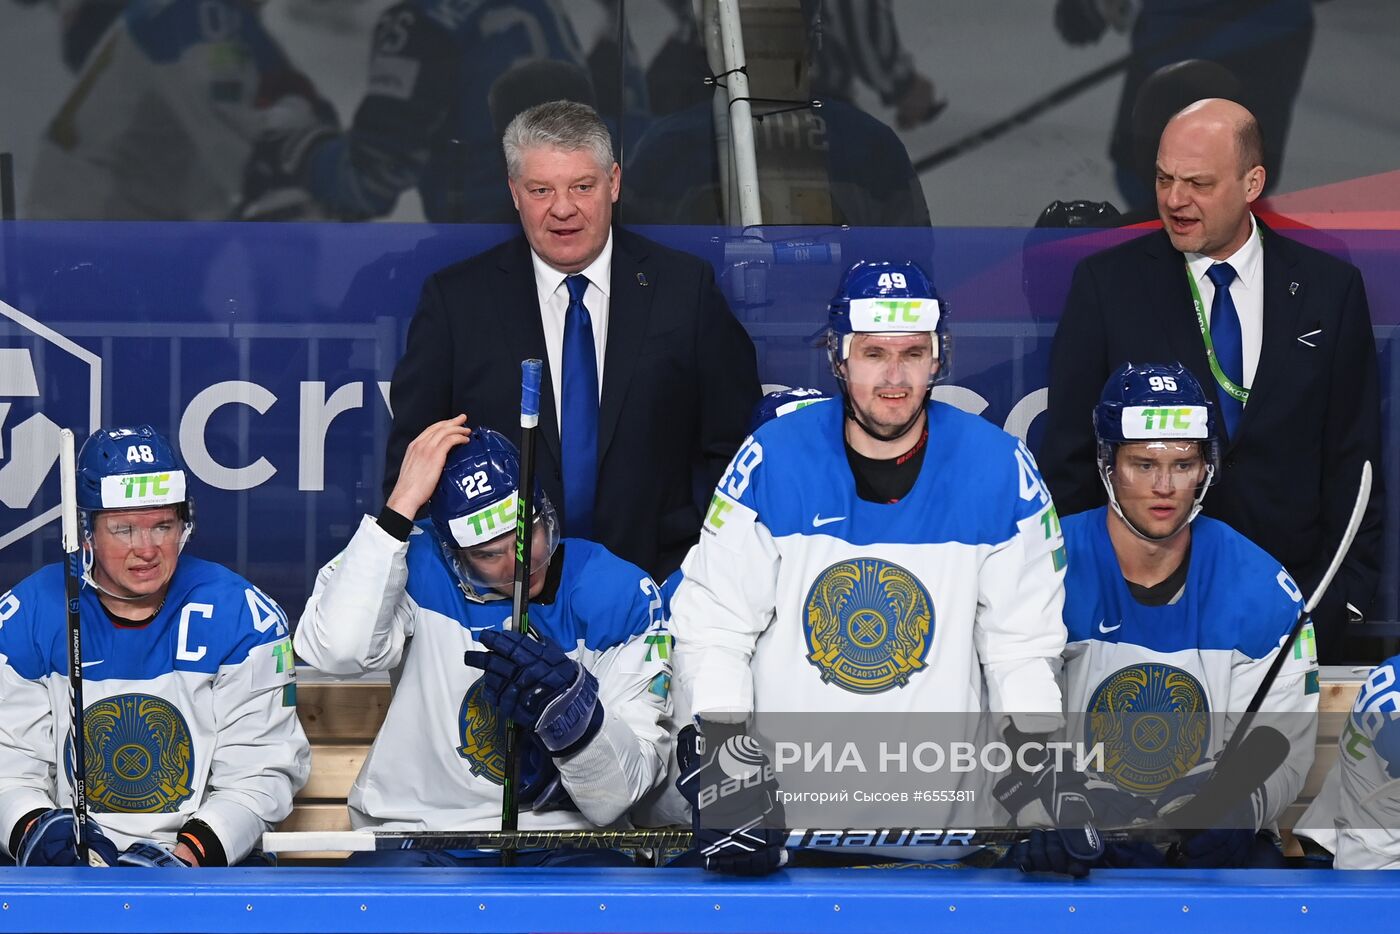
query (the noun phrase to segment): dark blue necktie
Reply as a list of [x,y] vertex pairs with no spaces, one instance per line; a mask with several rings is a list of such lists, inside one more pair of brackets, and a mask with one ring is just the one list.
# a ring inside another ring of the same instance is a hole
[[562,407],[561,438],[564,498],[564,532],[566,536],[591,538],[597,471],[598,373],[594,338],[590,315],[582,300],[590,282],[583,275],[571,275],[564,279],[570,298],[566,313],[562,351]]
[[[1217,361],[1222,373],[1237,385],[1243,387],[1243,367],[1241,326],[1236,307],[1231,296],[1229,286],[1236,277],[1236,271],[1227,263],[1215,263],[1206,271],[1215,288],[1211,310],[1210,333]],[[1220,408],[1228,436],[1233,439],[1244,406],[1221,387],[1218,393]]]

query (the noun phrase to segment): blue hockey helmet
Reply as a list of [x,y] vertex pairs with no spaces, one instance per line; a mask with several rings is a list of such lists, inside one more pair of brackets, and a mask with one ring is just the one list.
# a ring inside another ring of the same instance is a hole
[[[1203,496],[1220,471],[1220,447],[1218,426],[1214,409],[1194,375],[1180,363],[1139,365],[1129,362],[1120,367],[1107,381],[1093,415],[1099,471],[1112,507],[1137,535],[1156,541],[1170,538],[1199,514]],[[1185,521],[1168,535],[1160,537],[1147,536],[1123,515],[1113,483],[1117,447],[1123,444],[1164,444],[1182,442],[1197,443],[1205,466],[1205,477],[1197,486],[1193,507]]]
[[764,395],[754,407],[748,428],[748,434],[752,435],[759,427],[776,418],[789,414],[814,403],[831,398],[827,393],[815,388],[794,387],[786,389],[772,391]]
[[84,442],[76,457],[75,472],[76,505],[81,522],[84,544],[82,560],[84,581],[118,599],[131,599],[103,588],[94,578],[93,516],[100,511],[144,509],[173,506],[183,525],[177,547],[182,551],[195,529],[193,500],[188,491],[185,471],[169,442],[150,425],[99,429]]
[[[498,599],[513,580],[513,562],[510,575],[483,569],[487,563],[481,558],[491,549],[509,547],[515,531],[520,465],[516,447],[504,436],[489,428],[473,428],[470,440],[451,449],[428,510],[445,556],[471,598],[482,600]],[[544,571],[560,540],[558,518],[547,496],[536,483],[533,506],[536,536],[543,532],[543,543],[537,542],[532,549],[531,575]],[[493,569],[502,562],[491,562]]]
[[85,441],[76,459],[76,495],[78,508],[85,512],[165,506],[185,506],[188,502],[185,471],[168,441],[149,425],[97,430]]
[[933,341],[933,353],[939,363],[938,374],[946,370],[946,308],[939,298],[931,280],[920,266],[913,262],[876,262],[858,261],[847,270],[828,306],[827,349],[833,372],[839,380],[845,380],[840,368],[849,355],[851,336],[856,333],[886,333],[890,334],[931,333]]

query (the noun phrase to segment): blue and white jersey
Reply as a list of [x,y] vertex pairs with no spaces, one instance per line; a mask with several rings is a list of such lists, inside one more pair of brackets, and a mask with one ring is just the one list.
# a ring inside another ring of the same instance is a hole
[[[382,13],[376,26],[370,58],[368,90],[356,113],[350,132],[315,153],[309,186],[313,196],[336,216],[351,219],[380,216],[390,211],[403,191],[417,186],[427,220],[435,222],[512,220],[514,213],[505,181],[506,168],[490,102],[499,81],[519,66],[543,60],[573,64],[586,76],[588,62],[561,0],[403,0]],[[636,115],[645,109],[645,84],[634,53],[627,56],[623,112]],[[578,94],[582,88],[535,88],[535,103]]]
[[1318,795],[1298,823],[1298,834],[1308,836],[1334,852],[1336,869],[1400,869],[1400,656],[1391,657],[1368,673],[1340,735],[1338,760]]
[[[1085,743],[1105,742],[1105,777],[1134,793],[1153,797],[1170,782],[1196,769],[1209,769],[1253,697],[1296,620],[1303,601],[1296,584],[1276,560],[1224,523],[1201,516],[1192,522],[1188,573],[1180,597],[1168,605],[1148,607],[1131,596],[1109,536],[1107,506],[1064,518],[1063,524],[1069,563],[1064,618],[1069,633],[1064,669],[1066,711],[1089,714],[1079,722]],[[1319,686],[1315,643],[1311,623],[1306,623],[1263,702],[1258,723],[1278,727],[1291,742],[1290,755],[1255,799],[1260,827],[1275,821],[1297,796],[1312,762]]]
[[[356,828],[412,830],[498,829],[504,768],[504,722],[481,694],[478,669],[463,665],[464,651],[482,651],[475,638],[480,631],[506,628],[512,608],[508,599],[480,603],[467,600],[428,522],[416,527],[405,544],[384,531],[374,519],[366,516],[345,550],[322,569],[294,637],[298,655],[316,668],[338,675],[390,669],[396,687],[385,721],[347,799]],[[589,541],[565,538],[553,560],[564,562],[553,601],[530,603],[530,627],[551,637],[597,677],[605,721],[601,732],[580,751],[554,761],[577,810],[521,813],[521,828],[568,829],[613,824],[664,776],[669,749],[670,636],[665,628],[659,591],[645,572]]]
[[244,167],[256,139],[267,130],[310,124],[314,94],[307,79],[294,69],[261,22],[259,4],[250,0],[133,0],[93,49],[68,96],[45,131],[33,173],[27,216],[34,219],[225,220],[241,195]]
[[[219,565],[185,555],[179,561],[163,605],[151,622],[139,627],[118,627],[106,615],[93,588],[84,588],[80,598],[85,716],[87,798],[91,816],[120,848],[142,838],[172,845],[181,826],[194,817],[215,831],[231,865],[244,858],[262,835],[290,813],[294,796],[309,775],[309,746],[296,715],[294,666],[286,618],[277,604],[244,579]],[[64,574],[60,564],[43,568],[0,597],[0,804],[0,845],[6,845],[16,821],[35,808],[70,807],[69,693]]]
[[860,499],[844,448],[843,402],[830,399],[765,424],[741,446],[712,498],[699,542],[683,563],[684,578],[672,602],[677,681],[697,712],[998,712],[1042,715],[1022,729],[1049,730],[1060,724],[1061,700],[1056,674],[1063,645],[1063,544],[1051,500],[1024,445],[984,420],[935,401],[928,405],[928,444],[918,479],[904,499],[890,505]]

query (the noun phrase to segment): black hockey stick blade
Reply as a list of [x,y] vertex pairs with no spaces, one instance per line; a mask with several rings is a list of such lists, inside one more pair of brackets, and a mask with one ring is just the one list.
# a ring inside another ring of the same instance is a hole
[[1261,726],[1252,730],[1239,745],[1232,756],[1223,759],[1200,793],[1178,809],[1163,816],[1163,822],[1167,827],[1178,831],[1211,829],[1216,827],[1230,810],[1248,799],[1285,761],[1290,751],[1290,743],[1281,732],[1271,726]]

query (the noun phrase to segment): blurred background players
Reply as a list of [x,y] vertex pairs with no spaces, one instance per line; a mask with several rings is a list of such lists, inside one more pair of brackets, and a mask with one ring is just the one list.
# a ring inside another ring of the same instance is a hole
[[807,25],[815,95],[824,100],[837,100],[855,104],[855,84],[863,83],[876,93],[883,104],[894,109],[896,127],[906,131],[936,118],[948,104],[937,93],[932,81],[919,72],[905,44],[889,0],[800,0]]
[[[915,263],[861,263],[847,270],[829,306],[827,352],[842,395],[766,423],[744,443],[715,492],[699,543],[687,558],[673,605],[677,688],[689,698],[700,728],[678,738],[682,794],[688,796],[708,869],[750,873],[773,871],[786,860],[764,799],[754,796],[750,822],[735,821],[743,808],[723,807],[717,817],[698,807],[709,762],[724,741],[744,734],[751,716],[774,712],[994,712],[1015,747],[1061,725],[1061,694],[1055,678],[1066,633],[1061,622],[1063,549],[1053,505],[1023,444],[983,420],[928,398],[944,358],[945,315],[930,280]],[[1090,860],[1098,855],[1080,775],[1046,767],[1030,778],[997,787],[997,797],[1018,823],[1080,827],[1065,833],[1067,849]]]
[[240,200],[245,166],[256,140],[265,134],[334,123],[332,112],[263,27],[259,0],[134,0],[126,5],[88,55],[70,93],[45,128],[32,173],[27,216],[34,219],[221,220],[228,218]]
[[[505,724],[514,719],[529,731],[522,759],[521,826],[532,830],[615,826],[632,805],[664,778],[669,750],[669,636],[664,628],[659,591],[645,573],[589,541],[559,538],[559,522],[547,494],[536,490],[529,577],[529,636],[506,630],[515,564],[514,528],[519,464],[514,445],[491,429],[467,429],[461,416],[431,425],[407,448],[397,482],[377,520],[366,516],[345,550],[322,569],[296,632],[296,650],[311,666],[335,675],[392,670],[396,687],[385,721],[347,799],[356,829],[459,830],[500,828]],[[351,862],[449,865],[498,860],[498,854],[406,850],[356,855]],[[598,850],[523,853],[524,864],[628,863],[620,854]],[[431,498],[431,521],[411,521]]]
[[[79,602],[82,632],[88,809],[99,831],[91,847],[114,863],[119,846],[122,866],[230,866],[248,860],[259,838],[287,816],[310,771],[309,746],[296,715],[294,667],[286,617],[278,606],[252,584],[222,567],[181,553],[194,528],[193,506],[182,467],[165,439],[148,426],[99,430],[84,444],[77,461],[77,494],[83,541],[84,585]],[[21,865],[70,865],[76,863],[71,797],[70,701],[63,566],[55,563],[38,571],[0,599],[0,692],[5,710],[0,733],[0,846]]]
[[[782,0],[745,11],[742,27],[754,117],[753,127],[763,218],[769,224],[846,224],[872,226],[928,226],[930,222],[924,191],[903,142],[891,128],[862,110],[850,99],[856,75],[875,80],[882,93],[899,94],[901,119],[929,119],[942,105],[931,103],[932,87],[913,70],[900,44],[887,3],[834,1],[818,6]],[[727,152],[728,126],[717,121],[712,96],[726,92],[707,89],[706,78],[724,68],[718,61],[668,52],[671,58],[652,65],[652,78],[664,70],[674,83],[699,89],[687,106],[656,120],[631,150],[627,165],[630,181],[624,202],[629,220],[640,223],[737,224],[736,187]]]
[[[593,105],[597,100],[618,100],[596,94],[585,54],[560,0],[509,0],[505,2],[448,4],[424,0],[404,0],[383,12],[374,28],[367,90],[346,133],[336,133],[333,126],[307,128],[290,134],[275,133],[263,141],[248,168],[244,215],[255,218],[276,214],[285,201],[310,198],[312,210],[346,221],[376,218],[392,211],[401,193],[417,188],[427,221],[510,223],[514,214],[509,194],[500,181],[507,172],[499,143],[506,127],[518,112],[547,101],[565,99]],[[633,54],[623,61],[628,73],[621,97],[625,119],[636,120],[645,110],[644,80]]]
[[[1110,26],[1120,32],[1130,30],[1131,51],[1111,133],[1109,149],[1119,188],[1126,202],[1126,214],[1152,205],[1151,153],[1165,117],[1190,102],[1186,99],[1154,121],[1152,80],[1166,67],[1194,59],[1212,63],[1231,77],[1232,88],[1217,87],[1191,98],[1228,97],[1257,115],[1263,134],[1263,164],[1267,171],[1265,192],[1271,189],[1280,176],[1294,106],[1311,50],[1314,30],[1313,0],[1058,0],[1053,19],[1062,37],[1073,46],[1097,41]],[[1149,132],[1146,164],[1140,157],[1144,128]]]
[[[1198,515],[1206,493],[1219,472],[1221,446],[1215,413],[1196,379],[1182,365],[1126,365],[1109,377],[1093,416],[1099,471],[1110,505],[1062,518],[1068,561],[1064,620],[1069,631],[1064,670],[1066,710],[1085,733],[1072,739],[1105,744],[1105,777],[1123,792],[1111,802],[1091,795],[1101,819],[1119,808],[1119,824],[1175,810],[1199,791],[1294,625],[1304,598],[1278,562],[1224,523]],[[1176,864],[1199,868],[1282,865],[1273,825],[1300,792],[1313,758],[1319,679],[1312,626],[1308,622],[1286,651],[1290,653],[1259,708],[1289,740],[1291,751],[1283,766],[1216,829],[1187,838],[1176,852]],[[1153,846],[1110,845],[1105,861],[1116,866],[1161,866],[1165,859]],[[1129,795],[1141,796],[1143,806],[1135,806]]]

